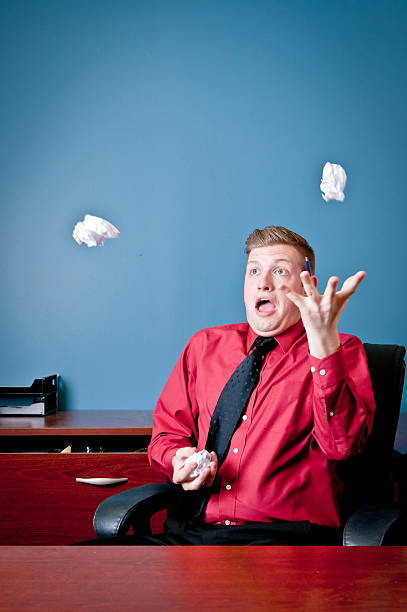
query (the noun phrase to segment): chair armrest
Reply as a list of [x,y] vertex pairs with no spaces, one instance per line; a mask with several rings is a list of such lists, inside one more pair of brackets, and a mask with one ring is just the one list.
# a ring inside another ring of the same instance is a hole
[[136,535],[151,534],[149,519],[154,513],[167,507],[177,494],[177,487],[169,483],[155,483],[141,486],[121,492],[106,499],[98,506],[93,519],[93,526],[97,538],[108,538],[125,535],[132,524]]
[[399,537],[403,540],[395,543],[401,545],[405,544],[406,513],[398,506],[394,504],[383,504],[379,505],[367,505],[360,508],[349,518],[345,525],[343,533],[343,546],[379,546],[383,545],[386,535],[393,531],[395,540]]

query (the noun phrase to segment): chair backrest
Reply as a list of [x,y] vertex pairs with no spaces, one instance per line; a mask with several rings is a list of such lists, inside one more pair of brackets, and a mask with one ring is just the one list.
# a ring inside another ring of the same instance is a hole
[[404,356],[406,352],[404,346],[392,345],[366,344],[364,346],[368,364],[376,406],[372,430],[361,453],[356,456],[350,458],[341,465],[341,477],[344,484],[344,498],[343,513],[345,519],[358,507],[364,504],[393,502],[393,485],[390,478],[391,464],[394,443],[399,417],[405,370]]

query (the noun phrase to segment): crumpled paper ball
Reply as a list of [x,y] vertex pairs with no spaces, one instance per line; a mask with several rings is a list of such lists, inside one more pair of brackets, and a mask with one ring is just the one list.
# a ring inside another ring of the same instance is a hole
[[73,231],[73,237],[78,244],[85,244],[89,247],[98,246],[103,246],[105,242],[106,238],[116,238],[120,236],[120,231],[110,223],[102,218],[87,214],[85,215],[84,220],[77,223]]
[[343,194],[346,184],[347,176],[345,171],[341,165],[327,162],[323,169],[322,177],[320,187],[323,199],[327,202],[331,200],[343,201],[345,197],[344,192]]
[[204,469],[209,466],[211,460],[211,456],[209,452],[205,449],[194,453],[189,457],[185,460],[184,464],[186,465],[192,462],[197,463],[197,466],[190,475],[191,480],[195,479],[202,471]]

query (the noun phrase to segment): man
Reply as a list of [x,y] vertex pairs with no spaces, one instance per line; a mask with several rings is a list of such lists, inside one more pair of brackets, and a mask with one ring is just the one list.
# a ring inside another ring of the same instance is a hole
[[[190,339],[175,366],[157,403],[154,415],[153,435],[148,451],[151,464],[185,491],[185,501],[195,491],[207,494],[200,522],[191,522],[187,515],[179,523],[173,522],[159,543],[174,544],[296,544],[339,543],[341,485],[337,472],[338,463],[361,450],[372,426],[374,409],[374,400],[363,346],[357,337],[338,333],[338,321],[348,301],[366,275],[361,271],[347,279],[338,291],[338,277],[330,277],[323,295],[318,292],[313,251],[304,238],[282,227],[270,226],[250,234],[246,244],[247,261],[244,288],[244,299],[248,323],[235,324],[201,330]],[[212,416],[223,389],[235,370],[250,354],[257,337],[276,338],[276,347],[264,355],[258,383],[252,392],[230,441],[226,456],[220,466],[215,452],[211,452],[211,463],[195,479],[190,476],[197,464],[185,462],[195,451],[205,448]],[[310,261],[312,276],[307,270],[305,257]]]

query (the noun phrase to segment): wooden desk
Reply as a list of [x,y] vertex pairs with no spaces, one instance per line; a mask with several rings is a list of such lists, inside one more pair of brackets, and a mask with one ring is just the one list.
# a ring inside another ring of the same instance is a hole
[[93,436],[137,436],[146,435],[151,436],[152,426],[152,411],[118,410],[108,410],[104,411],[92,410],[84,410],[80,411],[63,411],[50,414],[44,417],[40,416],[0,416],[0,437],[30,437],[34,436],[59,437],[71,437],[88,435]]
[[[97,506],[107,497],[117,492],[151,482],[165,482],[164,476],[151,470],[146,454],[135,450],[148,445],[151,435],[152,411],[109,410],[105,411],[75,411],[59,412],[43,417],[0,417],[0,544],[7,545],[16,544],[63,545],[94,538],[92,519]],[[128,482],[122,485],[107,487],[96,487],[76,482],[76,477],[88,478],[101,476],[118,477],[128,477]],[[407,453],[407,413],[403,413],[400,418],[396,448]],[[162,513],[153,518],[152,524],[155,531],[160,531],[163,520]],[[407,494],[404,488],[399,487],[397,500],[407,504]],[[61,454],[57,451],[72,444],[73,454]],[[87,445],[94,451],[86,454]],[[103,454],[98,451],[101,446],[104,450]]]
[[0,547],[0,609],[17,611],[38,609],[59,611],[94,610],[146,611],[150,610],[187,611],[229,610],[249,612],[261,610],[387,610],[407,610],[407,548],[399,547],[366,548],[340,547],[97,547]]
[[[95,509],[107,497],[123,490],[152,482],[165,482],[164,476],[155,472],[150,468],[145,449],[151,439],[152,411],[75,411],[59,412],[43,417],[0,417],[0,545],[66,545],[94,537],[92,522]],[[99,477],[125,477],[129,480],[123,484],[101,487],[76,482],[76,477],[84,478]],[[162,513],[152,520],[154,530],[161,530],[163,517]],[[72,445],[72,453],[63,454],[59,451]]]

